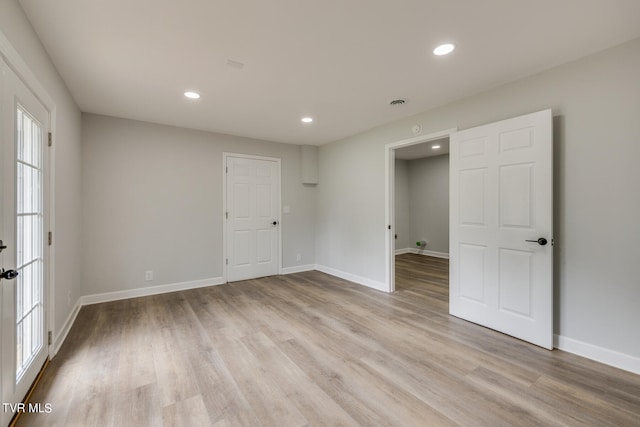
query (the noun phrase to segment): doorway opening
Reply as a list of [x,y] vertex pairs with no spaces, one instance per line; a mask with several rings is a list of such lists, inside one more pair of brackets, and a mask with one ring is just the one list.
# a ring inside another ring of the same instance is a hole
[[450,192],[449,239],[450,243],[449,314],[516,337],[548,349],[553,348],[553,241],[552,110],[544,110],[455,132],[448,131],[390,144],[386,146],[387,172],[387,279],[389,292],[395,291],[395,253],[396,203],[395,184],[396,154],[400,148],[444,138],[450,139],[451,151],[449,164]]
[[[449,136],[458,129],[447,130],[392,143],[386,145],[386,213],[388,228],[386,243],[387,276],[387,292],[394,292],[396,288],[396,255],[401,256],[408,262],[404,266],[421,264],[409,262],[411,257],[426,255],[436,258],[444,259],[448,258],[448,192],[448,156]],[[429,217],[425,222],[425,212],[430,212]]]

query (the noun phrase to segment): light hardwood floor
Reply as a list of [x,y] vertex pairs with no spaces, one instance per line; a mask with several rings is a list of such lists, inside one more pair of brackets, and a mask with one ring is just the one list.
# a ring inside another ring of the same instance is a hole
[[225,285],[83,307],[59,355],[52,360],[31,401],[52,404],[52,414],[23,415],[18,426],[322,426],[389,426],[555,426],[559,425],[640,426],[640,377],[557,350],[551,352],[447,315],[447,260],[408,254],[397,258],[397,292],[390,296],[316,271],[246,281]]

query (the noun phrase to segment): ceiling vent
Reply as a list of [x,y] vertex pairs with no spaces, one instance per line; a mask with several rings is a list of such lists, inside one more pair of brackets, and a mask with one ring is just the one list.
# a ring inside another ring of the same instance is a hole
[[226,61],[227,66],[240,70],[244,68],[245,64],[239,61],[236,61],[231,59],[227,59],[227,63]]
[[406,103],[406,100],[404,99],[398,98],[400,99],[395,99],[389,102],[389,105],[392,106],[398,106],[402,105]]

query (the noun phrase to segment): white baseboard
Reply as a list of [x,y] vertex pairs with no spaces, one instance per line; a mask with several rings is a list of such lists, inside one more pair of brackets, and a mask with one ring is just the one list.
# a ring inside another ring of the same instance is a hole
[[637,374],[640,374],[640,358],[601,347],[574,339],[558,335],[554,335],[554,347],[595,361]]
[[398,249],[395,251],[395,255],[399,255],[409,253],[428,256],[436,257],[438,258],[449,259],[449,253],[440,252],[436,251],[432,251],[424,249],[412,248],[406,248],[402,249]]
[[217,285],[225,284],[224,277],[215,278],[161,285],[141,288],[97,294],[82,296],[80,302],[82,306],[100,303],[120,300],[160,294]]
[[300,266],[284,268],[282,270],[282,274],[289,274],[315,270],[337,277],[377,290],[385,292],[388,292],[388,288],[384,283],[373,280],[332,268],[321,265],[310,264]]
[[307,264],[309,265],[303,265],[290,267],[282,268],[281,274],[285,275],[288,274],[292,274],[302,272],[315,270],[316,269],[316,265],[312,264]]
[[395,255],[402,255],[407,253],[411,253],[412,248],[405,248],[401,249],[396,249],[395,251]]
[[341,278],[361,285],[381,291],[385,292],[389,292],[388,288],[385,283],[366,278],[332,268],[320,265],[316,265],[316,270],[323,272],[327,274]]
[[50,351],[49,357],[51,358],[55,356],[58,352],[63,343],[76,319],[77,316],[82,306],[79,298],[75,304],[72,310],[61,328],[54,338],[53,345]]

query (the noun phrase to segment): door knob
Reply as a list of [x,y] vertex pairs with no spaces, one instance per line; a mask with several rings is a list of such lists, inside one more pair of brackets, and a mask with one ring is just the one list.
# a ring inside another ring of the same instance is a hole
[[6,250],[7,246],[3,244],[3,242],[4,241],[0,240],[0,252],[2,252],[5,248]]
[[537,243],[542,246],[545,246],[548,242],[546,238],[541,237],[536,240],[524,240],[527,242],[532,242]]
[[277,226],[278,225],[278,221],[276,220],[275,219],[272,223],[273,226]]
[[9,270],[5,271],[3,268],[2,271],[0,274],[0,278],[7,280],[11,280],[16,278],[19,274],[17,271],[13,270]]

